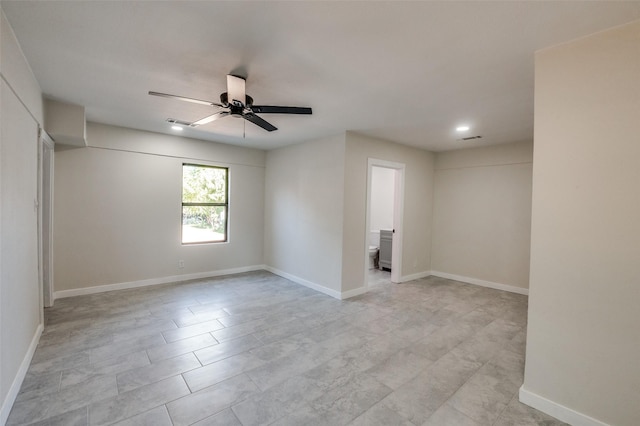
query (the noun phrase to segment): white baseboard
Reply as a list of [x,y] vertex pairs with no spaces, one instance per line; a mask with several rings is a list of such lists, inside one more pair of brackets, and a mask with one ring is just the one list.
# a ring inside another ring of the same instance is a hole
[[367,287],[362,287],[346,291],[341,293],[340,298],[342,300],[343,300],[363,294],[367,292],[368,291]]
[[328,295],[337,299],[343,299],[342,295],[343,294],[339,292],[321,285],[296,276],[292,274],[285,272],[273,267],[266,265],[264,269],[272,273],[280,276],[296,283],[320,292]]
[[519,398],[520,402],[536,409],[573,426],[609,426],[608,424],[576,411],[527,390],[526,390],[522,384],[519,391]]
[[366,292],[366,288],[363,287],[342,293],[269,266],[263,265],[253,265],[251,266],[189,274],[156,278],[143,280],[87,287],[67,290],[63,290],[54,292],[54,300],[57,299],[92,294],[101,293],[110,291],[135,288],[149,286],[221,276],[261,270],[265,270],[288,279],[294,282],[323,293],[340,300],[349,298]]
[[27,351],[5,398],[2,403],[2,407],[0,410],[0,425],[5,425],[17,396],[19,392],[27,372],[30,365],[44,327],[41,323],[37,328]]
[[80,288],[67,290],[58,291],[54,292],[54,300],[56,299],[84,295],[106,292],[116,290],[126,289],[185,281],[208,278],[225,275],[229,275],[266,269],[264,265],[254,265],[243,267],[197,273],[163,277],[143,280],[119,283]]
[[456,275],[432,270],[430,274],[431,275],[439,277],[463,282],[470,284],[477,285],[490,288],[524,295],[528,295],[529,291],[528,289],[505,284],[498,283],[487,281],[469,277],[461,276]]
[[424,272],[414,273],[416,274],[406,275],[401,277],[400,280],[401,283],[415,280],[427,277],[431,275],[432,275],[431,271],[422,271]]

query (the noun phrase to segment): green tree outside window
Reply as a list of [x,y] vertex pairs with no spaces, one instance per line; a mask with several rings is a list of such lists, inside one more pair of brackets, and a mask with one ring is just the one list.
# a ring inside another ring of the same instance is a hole
[[228,198],[228,168],[190,164],[183,164],[182,205],[182,244],[222,242],[227,242]]

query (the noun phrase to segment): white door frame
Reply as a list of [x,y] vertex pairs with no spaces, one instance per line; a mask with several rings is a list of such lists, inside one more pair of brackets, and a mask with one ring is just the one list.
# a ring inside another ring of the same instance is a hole
[[379,167],[391,169],[396,171],[395,175],[393,221],[394,233],[392,243],[392,257],[391,280],[394,284],[401,282],[402,272],[402,256],[404,196],[405,170],[407,166],[403,163],[399,163],[373,158],[368,158],[367,190],[366,199],[365,242],[364,240],[365,250],[365,286],[368,290],[369,256],[368,257],[369,249],[371,194],[372,171],[373,167]]
[[39,273],[39,277],[41,293],[42,307],[49,307],[53,306],[54,300],[53,277],[53,200],[54,178],[54,142],[45,131],[41,129],[38,146],[38,170],[39,174],[38,185],[38,219]]

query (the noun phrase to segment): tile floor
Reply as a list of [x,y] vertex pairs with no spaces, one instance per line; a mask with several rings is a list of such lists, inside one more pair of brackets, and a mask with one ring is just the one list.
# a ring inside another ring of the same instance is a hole
[[527,299],[523,296],[432,277],[398,285],[389,283],[389,274],[374,270],[371,277],[372,288],[367,294],[342,302],[263,271],[205,280],[62,299],[46,312],[46,327],[7,424],[72,425],[290,425],[407,425],[454,426],[557,425],[562,423],[518,402],[517,393],[523,379]]

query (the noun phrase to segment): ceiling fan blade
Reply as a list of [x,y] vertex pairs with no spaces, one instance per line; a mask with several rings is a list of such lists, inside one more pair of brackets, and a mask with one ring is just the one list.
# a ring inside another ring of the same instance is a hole
[[270,132],[278,129],[270,123],[254,114],[249,113],[247,114],[243,114],[243,118],[244,118],[249,121]]
[[250,108],[256,113],[268,113],[291,114],[312,114],[312,109],[307,107],[301,107],[279,106],[258,106],[254,105]]
[[223,111],[208,116],[201,119],[192,123],[191,122],[191,126],[198,126],[206,124],[226,116],[230,114],[231,113],[227,111]]
[[209,101],[201,100],[186,97],[151,91],[149,91],[148,94],[154,96],[164,97],[194,103],[202,105],[214,106],[223,107],[223,105],[221,104]]
[[245,88],[246,82],[243,78],[231,75],[227,75],[227,88],[228,98],[230,103],[238,102],[244,106],[246,99],[246,92]]

